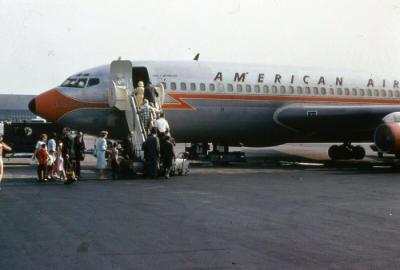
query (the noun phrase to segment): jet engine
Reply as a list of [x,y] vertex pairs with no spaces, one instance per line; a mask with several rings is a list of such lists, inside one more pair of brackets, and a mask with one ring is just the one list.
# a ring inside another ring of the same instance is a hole
[[383,123],[376,128],[374,136],[374,141],[378,151],[386,153],[395,154],[400,154],[400,112],[396,112],[388,115],[383,118]]

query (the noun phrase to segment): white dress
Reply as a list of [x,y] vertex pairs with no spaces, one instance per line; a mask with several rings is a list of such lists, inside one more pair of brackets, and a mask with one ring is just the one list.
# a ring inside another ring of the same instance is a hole
[[98,169],[102,169],[106,168],[107,163],[105,157],[105,152],[107,148],[107,144],[106,139],[99,137],[96,141],[96,153],[97,161],[96,168]]

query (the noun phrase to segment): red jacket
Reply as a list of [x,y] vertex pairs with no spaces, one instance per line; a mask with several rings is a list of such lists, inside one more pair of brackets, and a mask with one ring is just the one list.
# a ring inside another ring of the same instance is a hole
[[36,156],[40,165],[47,165],[48,158],[48,154],[46,150],[47,149],[41,148],[37,151],[37,152]]

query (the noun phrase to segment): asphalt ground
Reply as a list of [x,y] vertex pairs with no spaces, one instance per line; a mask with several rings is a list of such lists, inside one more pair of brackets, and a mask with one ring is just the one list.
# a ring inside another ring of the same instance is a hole
[[174,177],[169,180],[148,180],[137,177],[132,179],[99,181],[93,168],[94,160],[88,157],[84,165],[83,179],[72,185],[65,185],[61,182],[38,183],[34,180],[35,169],[23,159],[6,161],[6,173],[0,194],[0,269],[400,269],[400,171],[390,159],[378,160],[370,150],[365,161],[331,162],[327,160],[327,145],[298,145],[293,144],[269,149],[244,149],[248,157],[248,162],[216,166],[208,163],[194,163],[188,176]]

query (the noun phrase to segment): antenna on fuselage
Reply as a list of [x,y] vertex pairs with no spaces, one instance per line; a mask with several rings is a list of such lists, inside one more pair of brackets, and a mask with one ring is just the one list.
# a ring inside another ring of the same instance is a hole
[[195,61],[199,61],[200,53],[197,53],[193,59]]

